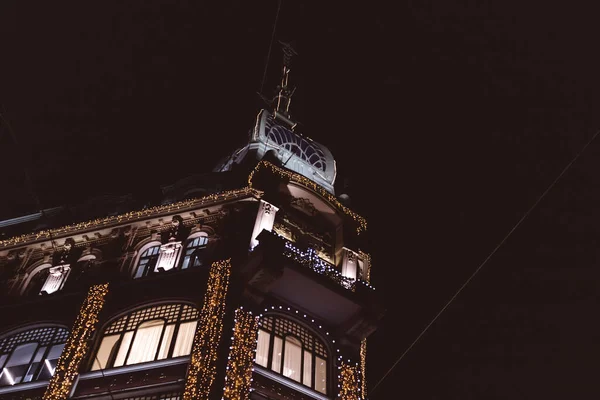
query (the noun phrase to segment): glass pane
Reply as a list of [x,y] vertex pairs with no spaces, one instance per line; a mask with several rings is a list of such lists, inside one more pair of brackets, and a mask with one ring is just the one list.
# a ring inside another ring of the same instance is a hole
[[286,340],[285,345],[284,362],[283,375],[296,381],[300,382],[301,376],[301,364],[302,350],[300,342],[296,339],[292,337],[287,337]]
[[265,330],[259,329],[258,332],[258,340],[256,354],[256,363],[264,367],[268,367],[268,359],[270,338],[270,334]]
[[16,347],[12,353],[8,362],[6,366],[9,367],[13,366],[26,364],[28,365],[31,361],[35,351],[36,351],[38,344],[36,343],[28,343]]
[[105,369],[111,353],[113,350],[115,345],[120,337],[120,335],[110,335],[103,338],[93,363],[92,370]]
[[158,360],[167,358],[172,338],[175,325],[171,324],[166,326],[165,332],[162,340],[158,356]]
[[303,384],[307,386],[312,387],[312,355],[309,351],[304,351],[304,358],[303,379]]
[[327,364],[326,360],[316,355],[315,370],[315,389],[321,393],[326,394],[327,390]]
[[6,362],[7,356],[5,353],[4,355],[0,355],[0,367],[1,369],[4,365],[5,360]]
[[33,362],[39,362],[41,361],[43,356],[46,349],[46,346],[43,346],[38,349],[34,357]]
[[154,320],[143,322],[137,329],[134,341],[131,347],[131,350],[126,363],[128,365],[140,363],[155,360],[158,347],[164,324],[164,320]]
[[276,336],[274,338],[273,352],[273,356],[271,365],[271,369],[279,374],[281,370],[282,346],[282,339]]
[[173,357],[176,357],[184,355],[190,354],[197,325],[197,321],[189,321],[191,322],[180,323],[179,329],[175,346],[173,353]]
[[114,363],[114,367],[122,366],[124,363],[127,352],[130,346],[131,341],[133,334],[133,332],[129,331],[131,332],[126,332],[123,336],[121,344],[116,358]]

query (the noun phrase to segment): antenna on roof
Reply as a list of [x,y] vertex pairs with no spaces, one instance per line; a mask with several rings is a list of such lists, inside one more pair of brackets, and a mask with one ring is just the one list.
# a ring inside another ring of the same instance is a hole
[[274,117],[290,125],[292,130],[296,127],[297,123],[292,121],[289,111],[291,100],[296,88],[291,88],[288,86],[289,74],[293,56],[298,54],[297,53],[290,44],[280,41],[278,42],[282,45],[283,57],[283,65],[281,81],[280,85],[277,87],[279,91],[275,100]]

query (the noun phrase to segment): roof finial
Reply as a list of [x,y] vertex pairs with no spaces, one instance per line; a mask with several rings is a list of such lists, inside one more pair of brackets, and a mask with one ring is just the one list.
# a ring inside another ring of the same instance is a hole
[[282,46],[283,54],[283,68],[281,82],[278,88],[279,91],[276,100],[274,114],[275,118],[279,118],[291,125],[292,130],[296,125],[296,123],[292,122],[290,118],[289,109],[292,97],[295,91],[295,88],[290,89],[288,86],[288,81],[292,57],[298,53],[292,48],[290,44],[279,41]]

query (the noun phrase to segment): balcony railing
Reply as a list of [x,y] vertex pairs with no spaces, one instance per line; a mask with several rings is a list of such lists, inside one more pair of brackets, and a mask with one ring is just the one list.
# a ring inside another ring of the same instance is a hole
[[305,250],[300,249],[290,241],[283,237],[274,233],[277,237],[283,241],[285,246],[284,255],[302,265],[311,269],[320,274],[325,276],[346,289],[354,291],[356,290],[357,285],[363,285],[371,290],[375,290],[375,288],[365,281],[358,279],[356,280],[343,276],[339,270],[332,264],[318,256],[316,251],[312,248],[309,247]]

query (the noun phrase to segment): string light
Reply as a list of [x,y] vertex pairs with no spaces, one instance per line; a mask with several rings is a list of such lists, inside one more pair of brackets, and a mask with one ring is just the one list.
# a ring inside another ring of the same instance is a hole
[[361,391],[363,398],[367,398],[366,375],[366,366],[367,344],[367,339],[363,338],[361,342],[360,352],[361,380]]
[[70,335],[60,356],[54,373],[44,394],[43,400],[63,400],[67,399],[74,381],[77,376],[80,365],[87,352],[89,345],[89,340],[96,327],[98,320],[98,315],[104,305],[105,297],[108,292],[108,283],[92,286],[89,290],[87,296],[82,305]]
[[375,291],[375,288],[366,281],[359,279],[355,280],[344,276],[338,271],[334,265],[321,258],[314,249],[309,247],[306,251],[301,250],[291,242],[280,235],[276,235],[285,242],[285,246],[284,255],[298,262],[304,266],[311,268],[318,273],[326,276],[343,287],[350,290],[355,291],[357,284],[361,284]]
[[268,168],[272,172],[277,174],[292,181],[300,184],[311,189],[319,194],[326,199],[337,208],[349,216],[358,223],[357,234],[359,234],[367,229],[367,223],[366,219],[351,210],[338,201],[336,197],[334,196],[321,186],[315,182],[301,175],[282,169],[267,161],[260,161],[248,177],[248,186],[253,187],[252,181],[255,173],[264,168]]
[[219,261],[212,263],[198,326],[194,338],[190,363],[186,379],[183,400],[200,400],[208,399],[216,373],[217,352],[222,333],[225,308],[225,299],[228,289],[231,270],[230,259]]
[[370,284],[371,264],[371,258],[370,254],[359,250],[359,254],[363,259],[366,265],[365,270],[364,277],[366,282]]
[[340,372],[338,376],[340,382],[338,386],[340,389],[338,396],[341,400],[360,400],[363,398],[360,393],[359,382],[357,367],[347,364],[342,362],[339,368]]
[[235,311],[235,325],[233,329],[233,335],[231,348],[227,363],[223,400],[248,400],[251,389],[252,375],[254,355],[258,332],[258,318],[253,316],[251,312],[247,312],[240,308]]
[[142,210],[129,212],[124,214],[102,218],[70,225],[54,229],[44,230],[37,232],[14,237],[4,240],[0,240],[0,248],[24,244],[42,239],[56,238],[56,236],[70,234],[83,230],[104,228],[118,223],[129,222],[158,215],[165,213],[173,212],[206,205],[214,202],[234,199],[250,195],[260,198],[263,195],[261,191],[248,187],[240,189],[220,192],[197,198],[177,202],[170,204],[151,207]]

